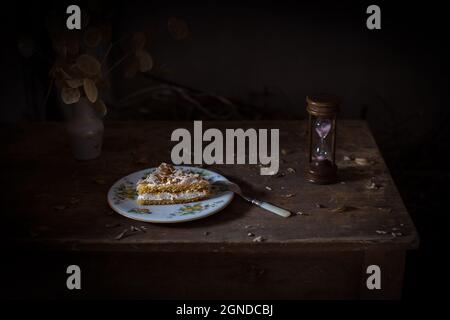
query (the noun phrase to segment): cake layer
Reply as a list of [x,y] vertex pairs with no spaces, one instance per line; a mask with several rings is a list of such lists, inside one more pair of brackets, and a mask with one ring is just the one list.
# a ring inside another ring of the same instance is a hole
[[209,184],[206,180],[201,182],[188,184],[164,185],[153,185],[142,183],[137,185],[137,190],[138,194],[157,193],[162,193],[167,192],[172,193],[176,193],[188,191],[201,191],[209,189]]
[[142,194],[138,195],[137,202],[142,205],[157,204],[168,204],[183,203],[195,201],[200,200],[206,198],[209,194],[209,189],[199,191],[191,191],[175,193],[166,192],[156,193],[150,193]]

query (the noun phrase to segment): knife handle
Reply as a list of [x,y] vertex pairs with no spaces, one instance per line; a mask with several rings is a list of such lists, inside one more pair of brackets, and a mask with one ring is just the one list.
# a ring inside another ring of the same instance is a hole
[[286,218],[290,216],[291,214],[291,212],[267,202],[260,201],[256,200],[258,201],[252,201],[253,203],[266,210],[278,215]]

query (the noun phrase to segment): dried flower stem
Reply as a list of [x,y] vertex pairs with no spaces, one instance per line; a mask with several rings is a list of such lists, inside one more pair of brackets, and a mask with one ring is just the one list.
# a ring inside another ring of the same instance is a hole
[[131,93],[123,98],[118,102],[118,106],[125,106],[133,104],[132,100],[137,98],[145,94],[164,89],[168,88],[164,85],[159,85],[155,86],[149,86]]
[[64,69],[59,67],[59,68],[56,69],[56,71],[61,72],[66,78],[67,79],[72,79],[72,77],[68,74],[66,73]]
[[55,81],[55,77],[51,77],[49,85],[43,102],[43,107],[44,109],[47,104],[48,100],[52,89]]
[[106,51],[103,57],[101,62],[101,66],[103,66],[114,44],[112,43],[110,43],[107,50]]
[[101,64],[102,65],[104,64],[113,47],[127,39],[131,38],[131,36],[126,36],[114,42],[109,44],[107,51],[106,50],[105,54],[102,59]]
[[130,56],[132,52],[129,52],[126,54],[120,59],[113,64],[110,69],[106,71],[104,77],[106,77],[117,67],[127,58]]

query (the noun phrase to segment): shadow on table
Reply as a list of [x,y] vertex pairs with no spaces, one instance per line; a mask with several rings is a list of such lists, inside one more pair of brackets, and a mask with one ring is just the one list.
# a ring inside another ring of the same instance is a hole
[[375,175],[375,173],[366,169],[362,168],[361,169],[354,166],[350,167],[339,167],[338,170],[338,181],[341,182],[351,182],[364,181],[368,180]]

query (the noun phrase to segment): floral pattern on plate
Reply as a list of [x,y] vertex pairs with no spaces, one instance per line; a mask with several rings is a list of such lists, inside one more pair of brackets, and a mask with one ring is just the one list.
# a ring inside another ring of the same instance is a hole
[[115,204],[119,204],[127,200],[134,200],[137,198],[137,194],[135,186],[135,185],[136,184],[131,182],[126,179],[122,182],[114,188],[113,195],[113,199]]
[[127,211],[130,213],[146,214],[150,214],[151,213],[150,209],[146,208],[132,208]]
[[179,208],[177,213],[173,213],[169,215],[172,217],[179,215],[188,215],[200,213],[206,209],[213,208],[214,208],[218,205],[223,203],[225,201],[223,200],[219,200],[212,203],[205,203],[207,204],[201,203],[197,203],[192,205],[190,204],[185,204],[181,207]]

